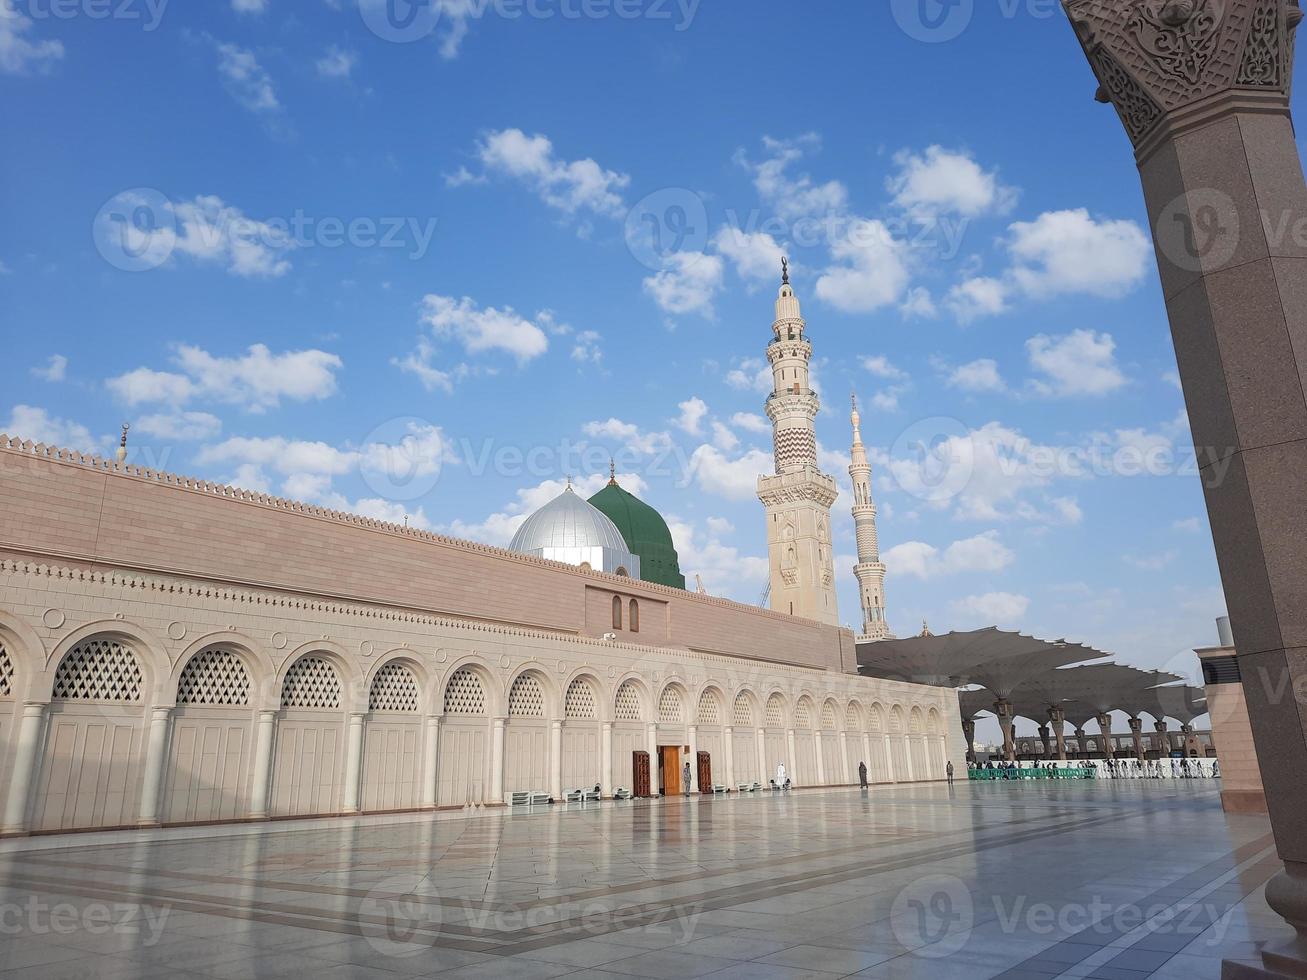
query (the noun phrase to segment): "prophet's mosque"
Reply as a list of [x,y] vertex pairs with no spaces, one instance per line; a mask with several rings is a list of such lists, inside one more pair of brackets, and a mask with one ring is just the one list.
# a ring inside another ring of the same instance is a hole
[[587,502],[570,487],[524,522],[507,550],[132,465],[124,447],[112,460],[6,437],[0,439],[0,780],[4,834],[503,805],[520,793],[560,798],[577,790],[612,797],[732,791],[768,782],[781,770],[796,789],[853,784],[864,762],[874,783],[940,781],[949,762],[965,766],[956,689],[858,674],[858,642],[888,638],[870,475],[855,405],[853,463],[862,626],[859,636],[838,626],[831,514],[836,482],[818,468],[814,424],[820,403],[808,380],[812,347],[787,268],[778,296],[768,355],[776,384],[765,406],[774,428],[775,472],[758,480],[770,562],[770,608],[755,608],[687,589],[670,532],[658,512],[613,481]]

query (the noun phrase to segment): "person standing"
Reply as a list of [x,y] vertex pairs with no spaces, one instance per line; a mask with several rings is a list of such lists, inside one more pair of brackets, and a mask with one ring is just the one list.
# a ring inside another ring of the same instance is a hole
[[947,783],[952,786],[954,782],[954,767],[952,762],[948,761],[946,768]]
[[860,783],[860,788],[868,788],[868,771],[865,762],[859,762],[858,771]]
[[687,760],[683,766],[682,774],[683,794],[688,797],[691,792],[691,766]]

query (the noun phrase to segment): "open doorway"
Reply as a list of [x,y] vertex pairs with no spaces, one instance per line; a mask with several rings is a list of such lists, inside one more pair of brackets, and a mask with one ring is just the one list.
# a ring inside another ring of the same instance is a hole
[[663,795],[668,796],[678,795],[682,793],[681,777],[681,746],[659,746],[659,784]]

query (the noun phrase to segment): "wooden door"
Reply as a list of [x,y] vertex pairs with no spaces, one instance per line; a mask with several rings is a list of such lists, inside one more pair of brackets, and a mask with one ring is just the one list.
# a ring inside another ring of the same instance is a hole
[[634,775],[633,796],[638,797],[649,797],[653,795],[651,789],[651,776],[650,755],[644,751],[634,751],[633,756],[633,767]]
[[698,778],[699,792],[711,794],[713,790],[711,759],[710,752],[700,751],[697,756]]
[[662,791],[665,796],[673,796],[682,794],[680,763],[680,751],[678,747],[672,746],[662,746],[659,750],[660,755]]

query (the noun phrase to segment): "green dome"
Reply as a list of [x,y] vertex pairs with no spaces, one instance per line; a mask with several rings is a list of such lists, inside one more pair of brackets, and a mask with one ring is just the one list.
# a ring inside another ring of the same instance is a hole
[[630,551],[640,557],[641,580],[681,589],[685,589],[685,579],[680,570],[678,557],[669,528],[656,510],[622,488],[614,480],[589,499],[589,503],[606,515],[619,529]]

